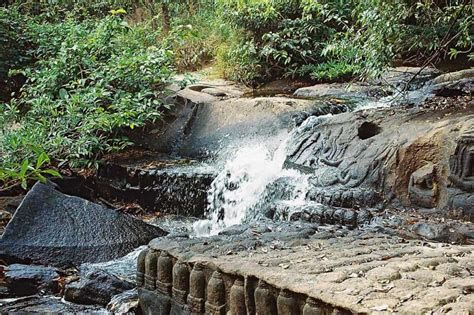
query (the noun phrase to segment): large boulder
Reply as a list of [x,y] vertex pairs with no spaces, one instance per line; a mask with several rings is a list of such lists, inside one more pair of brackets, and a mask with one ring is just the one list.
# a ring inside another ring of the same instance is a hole
[[61,267],[78,266],[85,262],[103,262],[123,256],[139,246],[147,243],[152,239],[166,234],[162,229],[147,224],[141,221],[81,198],[64,195],[48,185],[37,183],[26,196],[8,225],[0,241],[0,259],[7,261],[24,261],[47,265],[52,265]]

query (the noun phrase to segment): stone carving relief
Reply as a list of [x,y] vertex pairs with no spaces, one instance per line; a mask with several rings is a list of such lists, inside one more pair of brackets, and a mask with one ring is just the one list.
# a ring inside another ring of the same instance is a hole
[[395,146],[391,145],[392,140],[376,136],[383,131],[377,124],[360,119],[352,123],[335,125],[323,124],[324,118],[319,117],[308,121],[300,127],[299,134],[296,134],[290,146],[293,150],[289,154],[287,161],[287,166],[299,169],[311,174],[310,181],[311,189],[308,195],[309,199],[329,205],[345,207],[364,206],[373,206],[381,201],[379,192],[383,189],[383,173],[387,160],[394,156]]
[[451,174],[449,178],[454,185],[460,189],[467,192],[474,192],[474,132],[470,132],[463,135],[458,142],[454,155],[450,159],[450,168]]
[[408,190],[410,201],[415,205],[422,207],[428,208],[432,208],[437,205],[438,193],[438,187],[436,181],[436,169],[433,163],[430,162],[413,172],[410,178]]
[[474,218],[474,136],[474,132],[470,131],[461,136],[458,142],[454,153],[450,159],[450,174],[449,178],[453,186],[449,191],[449,200],[448,207],[456,213],[453,213],[471,220]]

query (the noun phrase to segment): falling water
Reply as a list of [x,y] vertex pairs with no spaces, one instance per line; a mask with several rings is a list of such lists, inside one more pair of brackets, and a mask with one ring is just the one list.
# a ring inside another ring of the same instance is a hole
[[236,152],[233,158],[229,159],[224,168],[213,182],[208,193],[208,218],[194,223],[193,228],[195,236],[206,236],[215,235],[227,227],[241,223],[259,215],[258,208],[263,201],[264,193],[268,186],[280,178],[285,178],[293,188],[291,199],[287,203],[303,203],[308,184],[306,177],[297,170],[284,168],[284,164],[287,154],[287,144],[295,130],[287,136],[273,153],[268,144],[256,143],[244,146]]

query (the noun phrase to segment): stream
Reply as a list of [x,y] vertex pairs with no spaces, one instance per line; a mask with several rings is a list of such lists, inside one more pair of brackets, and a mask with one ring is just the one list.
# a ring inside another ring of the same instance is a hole
[[[292,221],[300,217],[307,207],[313,212],[326,212],[328,208],[335,209],[310,197],[315,172],[305,167],[295,167],[288,162],[297,151],[318,141],[317,137],[308,137],[318,126],[334,116],[330,113],[307,110],[292,115],[291,128],[280,128],[271,134],[260,134],[254,137],[240,136],[234,140],[220,134],[219,151],[210,158],[194,160],[187,164],[157,168],[139,166],[149,162],[124,164],[119,167],[113,165],[100,171],[103,182],[98,179],[95,188],[100,186],[100,194],[121,195],[128,202],[137,200],[143,204],[149,204],[151,209],[165,203],[171,211],[147,216],[143,221],[184,238],[205,238],[215,236],[237,225],[268,221]],[[436,86],[429,75],[423,80],[414,82],[401,92],[396,88],[390,95],[378,96],[364,95],[359,90],[349,97],[343,91],[340,95],[328,88],[329,95],[312,95],[309,89],[303,91],[304,96],[289,94],[287,90],[245,94],[241,97],[264,102],[272,102],[274,96],[278,96],[278,101],[283,103],[298,100],[311,100],[321,105],[329,102],[347,105],[346,110],[356,112],[373,111],[408,105],[417,107],[432,94]],[[102,263],[84,263],[79,268],[82,275],[99,271],[108,273],[127,283],[135,283],[136,260],[139,254],[146,246],[142,246],[122,258]],[[60,301],[52,296],[45,296],[43,300],[0,300],[1,305],[14,305],[9,310],[24,310],[33,305],[32,310],[41,311],[48,309],[48,302],[53,310],[106,312],[104,307],[80,308],[76,309],[65,301]],[[128,311],[137,307],[137,293],[128,289],[123,296],[114,297],[108,307],[109,311]],[[343,155],[334,140],[323,153],[328,157],[327,165],[337,166],[342,162],[337,160]],[[352,179],[349,173],[339,174],[336,181],[322,172],[317,180],[348,183]],[[181,130],[193,128],[200,116],[186,116],[179,117],[187,124]],[[194,115],[203,108],[197,105],[185,115]],[[195,209],[186,206],[194,202]],[[360,224],[370,225],[370,219]],[[207,133],[209,126],[202,127]],[[258,126],[260,121],[251,121]],[[189,137],[197,136],[191,132]],[[180,138],[179,143],[185,142]]]

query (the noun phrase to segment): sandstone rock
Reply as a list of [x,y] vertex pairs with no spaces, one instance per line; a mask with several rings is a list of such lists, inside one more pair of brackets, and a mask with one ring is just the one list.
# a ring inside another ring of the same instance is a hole
[[87,274],[81,274],[81,278],[79,281],[73,282],[67,285],[64,295],[65,300],[71,302],[78,304],[95,305],[99,305],[106,306],[111,301],[112,297],[128,290],[131,290],[134,286],[133,284],[122,280],[106,272],[98,270]]
[[474,68],[469,68],[471,69],[465,69],[458,71],[442,74],[433,79],[432,84],[437,84],[449,82],[456,81],[464,79],[474,78]]
[[329,97],[344,98],[365,98],[369,97],[380,89],[371,85],[358,83],[351,84],[349,83],[331,83],[329,84],[318,84],[313,86],[301,88],[294,92],[294,96],[299,97],[311,98],[324,97],[331,96]]
[[[251,98],[241,97],[243,93],[240,89],[228,86],[201,84],[196,84],[188,87],[169,98],[168,102],[174,105],[164,123],[159,124],[145,136],[137,133],[130,137],[137,143],[152,150],[165,153],[196,158],[213,156],[230,152],[241,146],[243,142],[254,141],[264,141],[269,142],[269,138],[277,138],[287,131],[288,127],[299,124],[307,117],[311,115],[322,115],[330,113],[336,114],[348,110],[348,105],[326,100],[308,100],[284,97],[263,97]],[[219,97],[208,94],[208,92],[215,95],[219,95]],[[226,95],[223,100],[222,94]]]
[[329,117],[311,117],[294,131],[288,143],[288,154],[285,167],[297,169],[309,175],[310,188],[306,198],[312,201],[335,207],[353,208],[358,207],[385,207],[388,203],[399,204],[420,208],[429,207],[446,210],[456,210],[468,217],[473,216],[472,212],[474,201],[472,194],[474,184],[470,170],[474,161],[471,157],[474,146],[474,137],[471,130],[474,126],[474,107],[470,106],[463,111],[451,108],[441,115],[429,110],[408,110],[384,109],[346,113]]
[[201,90],[202,94],[203,93],[211,94],[210,95],[218,97],[223,97],[227,96],[226,92],[224,90],[217,88],[206,88]]
[[60,275],[57,269],[49,267],[27,265],[13,264],[6,267],[4,273],[3,277],[6,282],[10,296],[23,296],[34,295],[40,293],[56,293],[58,288],[55,285],[55,281],[59,279]]
[[[180,262],[179,268],[172,268],[186,271],[173,285],[172,292],[150,287],[153,281],[139,283],[140,304],[146,313],[168,314],[173,307],[203,309],[205,304],[206,309],[222,312],[236,309],[235,302],[240,300],[241,309],[255,310],[259,313],[273,314],[278,310],[285,314],[299,313],[296,308],[304,306],[305,314],[321,314],[370,313],[379,312],[410,313],[437,312],[441,310],[467,310],[473,303],[472,277],[469,272],[451,272],[453,263],[464,269],[470,269],[474,254],[474,245],[461,246],[407,240],[381,233],[371,232],[367,229],[349,231],[343,236],[316,237],[324,233],[322,229],[303,244],[286,240],[281,234],[290,232],[281,224],[277,226],[271,222],[266,222],[267,229],[258,228],[257,224],[250,228],[251,234],[244,230],[239,234],[220,235],[204,239],[192,239],[169,236],[152,241],[137,266],[146,279],[152,280],[157,277],[156,259],[152,265],[145,263],[164,252],[173,257],[172,262]],[[243,297],[233,292],[234,284],[244,278]],[[251,240],[257,240],[253,247],[237,246]],[[219,281],[211,280],[216,271],[223,274]],[[216,295],[215,284],[219,284],[221,294]],[[301,223],[291,222],[293,230]],[[197,265],[200,272],[194,272]],[[212,291],[206,295],[206,288]],[[189,299],[182,299],[187,294]]]
[[65,195],[55,190],[50,186],[37,183],[27,195],[13,217],[0,241],[0,257],[5,260],[18,260],[65,267],[72,266],[77,266],[84,262],[99,262],[106,261],[123,256],[137,247],[146,243],[155,237],[162,236],[167,233],[157,227],[151,226],[133,218],[80,198]]

